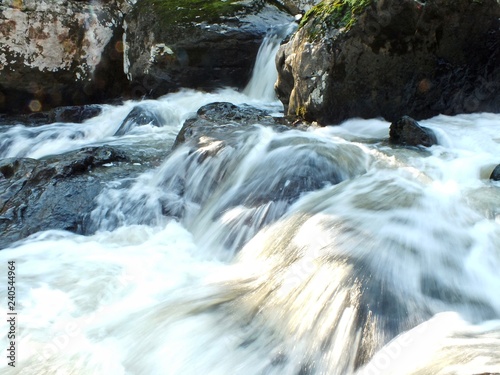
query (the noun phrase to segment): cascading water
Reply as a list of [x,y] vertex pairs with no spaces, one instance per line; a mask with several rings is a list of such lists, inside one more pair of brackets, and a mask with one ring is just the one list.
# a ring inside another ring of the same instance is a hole
[[297,24],[293,24],[276,26],[269,31],[265,37],[259,49],[251,79],[244,90],[244,93],[249,97],[259,99],[266,101],[272,101],[277,99],[274,89],[274,84],[278,77],[278,75],[275,64],[275,57],[278,51],[280,45],[283,39],[297,28]]
[[[337,127],[283,131],[258,125],[228,131],[221,139],[209,134],[196,144],[179,145],[160,166],[139,176],[130,184],[115,183],[96,198],[98,205],[90,217],[97,233],[83,236],[61,231],[41,232],[0,252],[2,263],[15,259],[17,266],[19,357],[15,370],[2,361],[2,374],[362,374],[475,374],[500,372],[500,277],[500,185],[487,179],[500,154],[500,115],[476,114],[451,117],[441,116],[422,122],[437,133],[440,143],[426,151],[388,146],[388,123],[380,120],[351,120]],[[165,124],[162,128],[142,127],[125,136],[113,136],[134,103],[106,108],[102,115],[83,124],[57,124],[31,129],[18,125],[1,133],[2,157],[13,156],[41,157],[93,144],[145,145],[169,148],[183,121],[202,104],[221,100],[263,106],[270,105],[227,89],[211,95],[188,91],[141,103],[161,111]],[[6,316],[6,290],[2,289],[2,315]],[[0,329],[9,331],[4,318]],[[255,77],[267,76],[257,69]]]

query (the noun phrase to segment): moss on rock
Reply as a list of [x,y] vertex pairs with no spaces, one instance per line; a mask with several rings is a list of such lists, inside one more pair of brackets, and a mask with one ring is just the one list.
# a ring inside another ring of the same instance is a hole
[[141,6],[148,7],[161,17],[164,22],[170,24],[174,24],[190,22],[199,22],[203,21],[213,23],[218,21],[225,16],[233,16],[246,7],[240,0],[183,0],[142,0]]
[[356,22],[357,16],[361,14],[365,8],[372,4],[376,0],[324,0],[309,10],[302,19],[299,27],[307,27],[311,39],[316,39],[324,35],[326,30],[332,28],[344,28],[348,29]]

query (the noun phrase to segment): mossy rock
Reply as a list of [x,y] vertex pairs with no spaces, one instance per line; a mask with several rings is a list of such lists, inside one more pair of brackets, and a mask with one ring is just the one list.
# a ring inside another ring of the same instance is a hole
[[226,17],[231,17],[236,15],[250,5],[238,0],[229,0],[225,1],[219,0],[214,0],[210,1],[204,0],[141,0],[140,7],[148,7],[157,14],[161,16],[162,20],[167,24],[184,24],[190,22],[200,22],[215,23]]
[[311,40],[315,40],[325,35],[326,30],[333,28],[339,29],[344,28],[348,30],[356,22],[357,18],[366,8],[374,3],[374,0],[325,0],[310,9],[303,17],[299,26],[301,28],[306,26]]

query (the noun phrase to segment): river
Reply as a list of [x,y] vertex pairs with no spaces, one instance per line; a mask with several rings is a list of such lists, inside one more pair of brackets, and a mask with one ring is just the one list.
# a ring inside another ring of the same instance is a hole
[[[361,374],[476,374],[500,372],[500,183],[489,180],[490,171],[500,162],[500,115],[485,113],[437,117],[420,122],[435,131],[439,145],[423,150],[395,146],[388,144],[389,123],[379,119],[352,119],[338,126],[281,132],[257,124],[239,135],[232,144],[217,144],[218,151],[199,162],[198,155],[215,146],[209,142],[194,153],[185,144],[169,152],[182,123],[203,105],[218,101],[250,104],[279,114],[283,109],[272,93],[273,72],[269,71],[278,44],[269,41],[263,46],[252,82],[243,93],[229,88],[210,93],[185,90],[154,100],[144,100],[141,105],[161,113],[164,127],[142,126],[123,136],[113,135],[136,102],[104,107],[102,114],[81,124],[52,124],[33,128],[17,125],[2,133],[4,144],[2,157],[40,158],[89,146],[108,144],[134,148],[161,148],[167,156],[161,165],[143,173],[125,185],[118,179],[97,197],[98,205],[90,217],[98,230],[88,237],[58,230],[38,233],[0,252],[0,264],[16,261],[18,353],[15,369],[0,361],[2,374],[197,374],[294,374]],[[7,290],[0,288],[2,318],[7,316]],[[0,331],[9,331],[8,319],[1,319]],[[184,182],[181,193],[176,186],[180,178]]]

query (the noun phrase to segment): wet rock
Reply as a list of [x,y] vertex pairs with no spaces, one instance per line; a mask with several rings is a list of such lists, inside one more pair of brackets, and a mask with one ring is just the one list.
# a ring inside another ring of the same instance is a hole
[[496,181],[500,181],[500,165],[497,165],[492,172],[490,176],[490,179]]
[[433,131],[428,128],[420,126],[417,121],[408,116],[404,116],[390,125],[390,142],[397,145],[410,146],[423,146],[428,147],[438,144],[437,139]]
[[248,82],[258,49],[269,27],[273,25],[290,23],[293,19],[291,15],[277,7],[275,2],[268,2],[259,0],[243,1],[211,1],[200,2],[172,1],[140,0],[126,18],[125,45],[125,69],[132,88],[131,96],[140,97],[147,96],[156,97],[183,87],[202,89],[211,89],[226,86],[242,87]]
[[418,120],[441,114],[450,115],[477,112],[500,112],[500,3],[495,0],[476,1],[460,0],[452,2],[445,0],[431,0],[420,2],[412,0],[358,1],[324,0],[303,16],[299,29],[288,43],[281,46],[276,59],[279,75],[276,87],[278,96],[285,106],[285,113],[323,124],[337,124],[351,117],[371,118],[382,117],[389,121],[394,121],[406,114]]
[[39,160],[24,158],[14,158],[0,160],[0,231],[2,235],[0,239],[0,248],[3,248],[12,242],[23,238],[41,230],[56,229],[67,230],[78,233],[85,233],[84,219],[88,216],[95,206],[94,199],[104,187],[103,183],[117,177],[112,173],[99,172],[99,167],[111,163],[121,163],[127,160],[127,156],[120,150],[107,146],[84,149],[44,160]]
[[124,1],[95,1],[29,0],[25,1],[7,0],[0,5],[0,92],[0,112],[11,113],[25,113],[45,111],[58,106],[87,104],[106,101],[121,94],[127,82],[123,70],[122,25]]
[[57,107],[49,111],[43,112],[38,112],[27,114],[18,114],[14,115],[4,114],[0,114],[0,125],[5,125],[22,124],[28,126],[35,126],[44,125],[57,122],[62,122],[81,123],[100,114],[103,108],[99,105],[83,105],[81,106],[69,106]]
[[161,127],[164,122],[160,115],[147,107],[138,105],[134,107],[124,120],[114,135],[119,136],[123,135],[131,131],[134,127],[145,125],[149,125],[157,127]]
[[50,122],[62,122],[81,123],[88,119],[98,116],[102,111],[102,107],[98,105],[85,105],[81,106],[72,106],[58,107],[50,111]]
[[285,125],[289,124],[286,119],[272,116],[267,112],[248,105],[242,105],[238,106],[227,102],[215,102],[201,107],[197,112],[196,116],[186,120],[176,138],[174,145],[175,147],[189,140],[198,138],[209,133],[228,133],[234,129],[247,127],[256,124],[273,126],[277,129],[286,129]]

